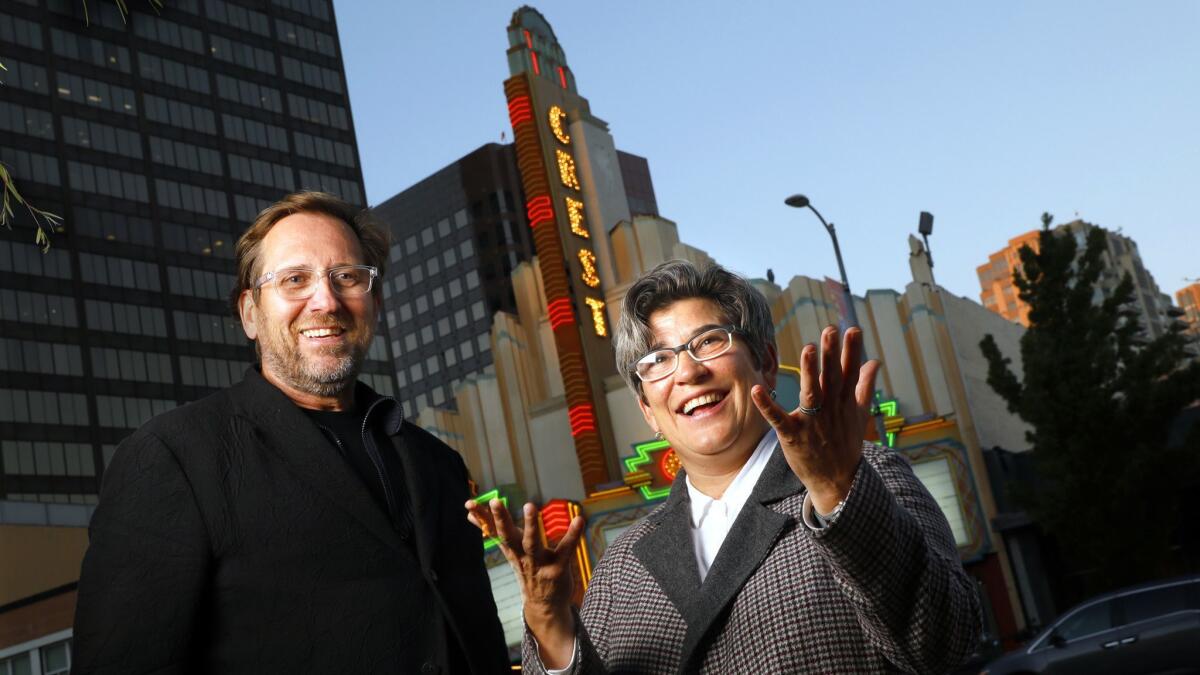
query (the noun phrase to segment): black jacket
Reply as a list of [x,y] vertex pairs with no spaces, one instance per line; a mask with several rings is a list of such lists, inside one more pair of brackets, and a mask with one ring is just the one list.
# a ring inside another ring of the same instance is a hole
[[[373,500],[363,482],[304,413],[252,368],[240,384],[154,418],[122,443],[106,471],[79,583],[73,647],[75,673],[405,673],[446,672],[449,664],[466,662],[476,674],[508,671],[505,644],[483,562],[481,536],[466,520],[462,504],[468,497],[467,471],[459,455],[429,434],[393,415],[389,434],[402,461],[411,527],[397,528]],[[378,397],[361,382],[355,396]]]

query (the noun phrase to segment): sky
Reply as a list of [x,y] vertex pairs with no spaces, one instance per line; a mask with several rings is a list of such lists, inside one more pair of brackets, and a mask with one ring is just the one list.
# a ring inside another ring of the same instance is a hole
[[[1044,211],[1061,223],[1080,218],[1132,237],[1162,291],[1172,294],[1200,272],[1200,39],[1200,2],[849,2],[561,1],[534,3],[552,26],[592,113],[607,122],[618,148],[648,158],[660,213],[678,224],[680,238],[744,275],[763,278],[770,267],[781,284],[795,275],[838,277],[830,239],[812,212],[785,207],[784,197],[801,192],[836,226],[851,290],[902,289],[911,281],[907,240],[923,210],[936,216],[931,243],[936,281],[951,292],[979,301],[978,267],[1013,237],[1038,227]],[[506,28],[518,4],[479,0],[334,0],[368,200],[378,204],[487,142],[511,137],[502,83],[508,77]]]

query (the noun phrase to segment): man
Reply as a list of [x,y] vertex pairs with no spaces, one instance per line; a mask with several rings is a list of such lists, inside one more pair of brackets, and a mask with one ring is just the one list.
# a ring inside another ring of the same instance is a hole
[[382,301],[379,283],[388,253],[387,230],[331,195],[302,191],[266,208],[237,243],[237,286],[232,295],[244,332],[254,341],[261,361],[235,386],[152,419],[120,445],[105,476],[80,579],[74,639],[75,673],[335,673],[494,672],[507,669],[505,646],[482,557],[480,534],[461,519],[460,505],[468,495],[467,471],[459,455],[402,418],[400,405],[355,381],[372,339]]

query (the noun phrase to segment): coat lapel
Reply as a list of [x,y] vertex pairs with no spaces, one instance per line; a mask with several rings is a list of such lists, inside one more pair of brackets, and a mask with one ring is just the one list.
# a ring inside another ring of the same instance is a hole
[[401,459],[404,471],[406,494],[398,495],[401,500],[406,499],[411,510],[414,533],[418,555],[422,568],[432,570],[438,526],[439,511],[436,507],[438,494],[436,483],[427,478],[439,474],[430,464],[428,453],[420,452],[420,444],[408,432],[408,428],[402,428],[399,434],[393,436],[393,444]]
[[[793,519],[789,516],[772,510],[765,505],[803,491],[803,485],[791,470],[777,445],[753,490],[727,535],[704,581],[685,615],[687,626],[682,652],[681,670],[689,672],[699,665],[693,661],[702,657],[705,638],[748,579],[767,557],[781,534]],[[692,550],[689,535],[688,552]]]
[[323,434],[287,397],[252,368],[235,390],[237,403],[259,437],[259,442],[294,473],[300,481],[328,499],[334,507],[346,513],[392,547],[402,551],[402,544],[386,515],[374,501],[360,479]]
[[667,501],[656,517],[656,527],[634,544],[633,554],[649,572],[687,622],[700,583],[699,573],[694,553],[694,546],[691,535],[690,502],[684,482],[684,472],[680,470]]

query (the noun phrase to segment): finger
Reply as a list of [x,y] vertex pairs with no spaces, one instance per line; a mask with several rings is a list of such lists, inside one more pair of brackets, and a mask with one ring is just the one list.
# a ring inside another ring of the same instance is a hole
[[819,389],[818,378],[817,349],[815,345],[808,343],[802,349],[800,364],[801,373],[800,380],[801,387],[799,399],[799,404],[808,408],[814,408],[821,404],[821,393]]
[[842,387],[846,398],[851,399],[857,395],[857,386],[860,376],[860,367],[864,351],[863,331],[859,328],[853,327],[846,331],[843,342],[840,367],[843,379]]
[[522,534],[521,529],[516,527],[500,499],[492,499],[489,504],[494,523],[502,546],[509,549],[517,556],[524,555],[524,550],[521,545]]
[[561,559],[573,553],[582,533],[585,522],[583,516],[576,516],[570,523],[567,531],[560,540],[555,549],[555,555]]
[[840,355],[841,351],[839,341],[838,329],[833,326],[828,326],[821,333],[821,358],[820,385],[823,401],[832,401],[836,400],[841,389]]
[[522,543],[525,551],[529,553],[533,553],[541,549],[541,541],[538,533],[537,512],[535,506],[531,503],[527,502],[523,507],[524,521],[524,529]]
[[752,400],[765,420],[774,428],[781,439],[790,439],[793,435],[797,421],[775,401],[771,399],[764,386],[755,384],[751,391]]
[[859,381],[856,391],[855,399],[858,407],[864,414],[869,415],[874,395],[876,378],[881,366],[880,361],[873,359],[862,365],[860,370]]
[[473,500],[468,500],[466,505],[468,521],[481,530],[484,537],[491,537],[491,524],[479,505]]

